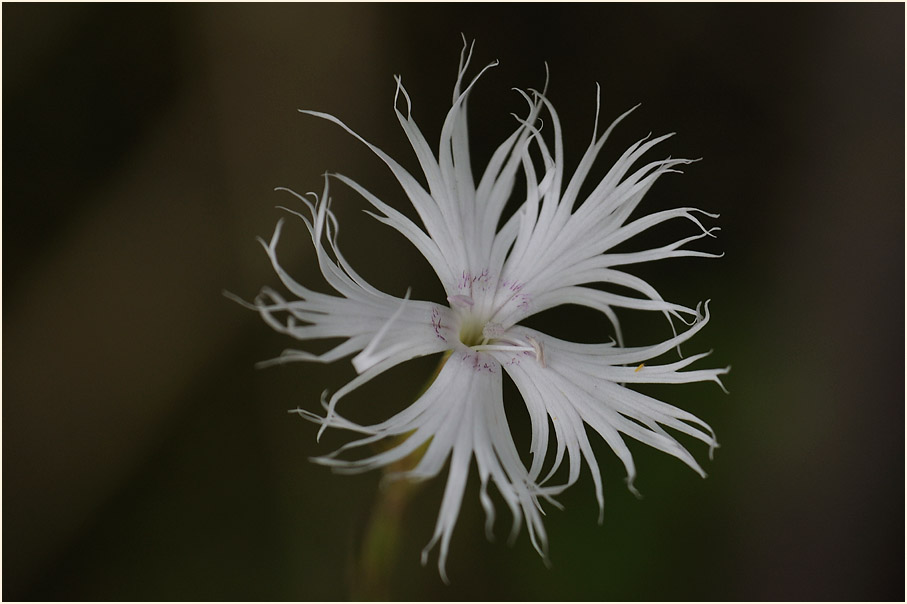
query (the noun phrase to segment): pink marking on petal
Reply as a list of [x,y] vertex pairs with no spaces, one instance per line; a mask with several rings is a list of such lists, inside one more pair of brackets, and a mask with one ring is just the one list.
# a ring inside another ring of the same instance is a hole
[[441,333],[441,329],[446,327],[441,324],[441,314],[439,309],[433,306],[432,311],[432,317],[431,321],[435,332],[437,337],[446,342],[447,340]]

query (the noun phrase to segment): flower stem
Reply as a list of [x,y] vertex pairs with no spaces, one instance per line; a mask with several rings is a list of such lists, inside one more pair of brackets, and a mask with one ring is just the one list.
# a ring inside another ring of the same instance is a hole
[[391,601],[391,581],[393,568],[399,551],[401,528],[407,505],[419,487],[418,483],[399,480],[380,487],[365,535],[352,587],[352,599],[358,601]]
[[[423,483],[404,479],[382,480],[379,484],[373,509],[366,528],[358,561],[354,567],[351,595],[353,601],[391,601],[391,583],[393,568],[399,552],[401,529],[408,505]],[[384,468],[385,476],[407,472],[416,466],[427,448],[430,440],[406,457]],[[438,366],[419,393],[416,400],[425,393],[437,377],[450,355],[449,351],[442,358]],[[411,435],[407,434],[392,439],[391,448],[406,440]]]

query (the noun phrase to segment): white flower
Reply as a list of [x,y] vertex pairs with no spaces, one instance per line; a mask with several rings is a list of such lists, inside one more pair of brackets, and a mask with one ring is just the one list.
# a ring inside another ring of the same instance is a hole
[[[704,476],[698,462],[665,428],[688,435],[714,448],[717,444],[711,428],[692,414],[627,388],[626,384],[716,381],[726,369],[682,370],[705,354],[662,365],[649,363],[698,333],[710,318],[707,304],[693,309],[665,301],[652,286],[618,267],[674,257],[715,255],[683,248],[687,243],[714,233],[701,224],[696,214],[717,217],[688,207],[629,218],[658,176],[691,162],[681,159],[655,160],[633,170],[640,157],[668,136],[640,141],[625,152],[593,191],[579,203],[578,194],[608,134],[626,113],[599,137],[597,117],[592,141],[573,176],[565,182],[562,135],[558,116],[543,92],[521,93],[528,104],[528,115],[497,149],[476,185],[471,171],[466,118],[466,100],[479,75],[462,90],[464,75],[471,56],[464,45],[451,108],[443,125],[437,158],[410,115],[411,102],[398,77],[395,112],[417,156],[428,189],[403,167],[330,114],[302,111],[340,125],[367,146],[390,167],[422,221],[422,228],[344,175],[326,175],[323,195],[298,196],[310,215],[286,210],[302,219],[310,231],[322,274],[339,296],[315,292],[296,282],[279,264],[276,251],[282,220],[268,243],[262,242],[280,279],[293,298],[288,300],[266,287],[252,305],[270,326],[299,340],[343,338],[342,344],[321,355],[290,349],[272,362],[305,361],[331,362],[350,355],[358,376],[322,402],[326,416],[294,410],[325,428],[343,428],[365,436],[316,461],[341,471],[356,472],[385,467],[426,446],[423,456],[406,478],[425,479],[438,475],[449,459],[448,478],[433,538],[423,552],[423,565],[431,548],[440,542],[439,570],[446,581],[445,562],[473,458],[482,484],[479,495],[490,535],[495,510],[487,489],[491,482],[512,512],[512,536],[517,536],[524,519],[532,542],[544,558],[548,547],[539,504],[576,482],[584,461],[591,472],[600,509],[603,505],[601,476],[585,428],[589,426],[604,439],[623,462],[631,489],[635,471],[625,435],[675,456]],[[337,222],[329,207],[329,179],[338,180],[361,194],[378,212],[372,216],[402,233],[430,263],[446,290],[446,303],[400,299],[376,290],[346,262],[337,245]],[[429,389],[406,409],[383,422],[365,427],[341,416],[335,407],[342,397],[388,369],[412,358],[446,351],[446,361]],[[567,342],[518,324],[532,314],[563,304],[579,304],[603,312],[614,325],[617,342],[594,345]],[[686,331],[654,346],[625,349],[614,307],[658,311],[688,324]],[[506,371],[519,389],[531,419],[530,467],[522,463],[503,407],[502,374]],[[652,226],[680,217],[697,226],[698,233],[661,248],[625,254],[609,250]],[[339,454],[393,436],[397,445],[379,454],[349,461]],[[498,227],[519,173],[525,178],[527,195],[519,209]],[[611,284],[637,291],[642,297],[625,296],[593,288],[590,284]],[[543,109],[549,115],[554,141],[551,149],[539,131]],[[565,484],[548,484],[566,459],[567,477]],[[407,110],[398,108],[401,94]]]

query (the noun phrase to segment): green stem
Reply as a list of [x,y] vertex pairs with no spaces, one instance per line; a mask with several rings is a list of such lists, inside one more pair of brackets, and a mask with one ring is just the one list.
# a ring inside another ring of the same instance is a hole
[[[353,601],[390,601],[391,580],[400,544],[401,529],[408,505],[423,483],[397,479],[392,481],[382,481],[379,486],[375,502],[364,536],[360,557],[354,571],[351,596]],[[384,468],[385,475],[407,472],[416,466],[427,448],[429,440],[408,456]],[[425,393],[437,377],[451,353],[447,353],[442,358],[438,366],[416,398]],[[407,434],[392,439],[389,449],[398,446],[411,435]]]
[[402,524],[408,504],[418,489],[419,484],[403,480],[398,480],[380,487],[364,538],[361,555],[353,585],[353,601],[391,601],[391,582],[394,565],[399,551]]

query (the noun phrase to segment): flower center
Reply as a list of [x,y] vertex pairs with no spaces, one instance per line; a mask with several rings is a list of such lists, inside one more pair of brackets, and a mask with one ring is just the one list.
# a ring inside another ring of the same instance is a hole
[[473,347],[482,343],[485,338],[483,334],[484,322],[472,317],[465,317],[461,323],[458,337],[463,344],[468,347]]
[[532,355],[542,368],[546,368],[543,346],[537,339],[529,335],[522,336],[507,334],[500,324],[489,322],[467,315],[462,319],[458,336],[462,344],[476,352],[493,351]]

